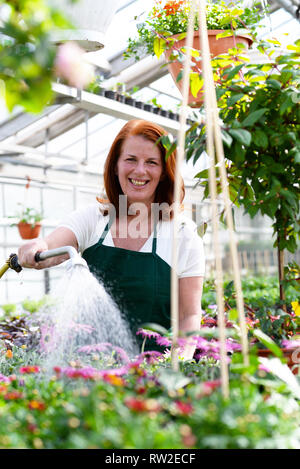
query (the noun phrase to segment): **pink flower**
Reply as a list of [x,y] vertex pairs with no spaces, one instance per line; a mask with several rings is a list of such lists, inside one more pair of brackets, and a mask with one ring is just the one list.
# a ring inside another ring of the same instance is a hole
[[147,329],[139,328],[137,332],[136,331],[136,335],[142,335],[142,337],[144,337],[151,338],[151,337],[155,338],[160,337],[160,334],[158,333]]
[[19,369],[20,373],[25,374],[30,374],[39,373],[40,369],[38,366],[24,366]]
[[70,86],[73,86],[77,88],[82,88],[91,82],[94,77],[94,71],[92,65],[87,62],[84,57],[84,50],[79,47],[76,43],[68,41],[58,47],[58,49],[55,61],[55,72],[58,77],[66,80]]
[[76,323],[73,321],[71,321],[68,325],[70,329],[72,329],[76,332],[84,332],[91,333],[94,329],[93,327],[89,325]]
[[61,369],[60,372],[70,378],[82,378],[86,380],[92,380],[100,377],[100,375],[99,371],[92,367],[79,368],[67,367],[68,368]]
[[164,346],[168,347],[171,346],[172,342],[168,338],[160,336],[156,338],[156,341],[157,345]]
[[300,348],[300,340],[283,340],[281,344],[282,347],[288,349]]

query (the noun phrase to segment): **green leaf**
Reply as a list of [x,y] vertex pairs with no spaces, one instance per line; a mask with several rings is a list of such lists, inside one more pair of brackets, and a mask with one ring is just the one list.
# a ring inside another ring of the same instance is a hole
[[237,140],[237,141],[246,146],[249,146],[251,142],[251,133],[244,129],[230,129],[229,132],[229,134]]
[[198,73],[190,73],[190,87],[192,95],[196,98],[198,93],[203,86],[203,80]]
[[141,325],[141,328],[144,329],[156,332],[163,336],[168,334],[168,330],[159,324],[155,323],[145,323]]
[[230,30],[224,30],[223,32],[216,35],[216,39],[218,40],[218,39],[226,37],[233,36],[233,32]]
[[258,129],[252,133],[252,137],[254,144],[261,148],[266,149],[268,146],[268,138],[267,136],[262,130]]
[[278,80],[272,79],[268,79],[267,81],[266,79],[266,84],[267,84],[272,88],[279,90],[281,89],[281,84]]
[[153,42],[153,49],[156,56],[159,59],[162,54],[164,51],[166,47],[166,42],[164,39],[156,37]]
[[197,231],[198,235],[202,238],[204,235],[207,229],[208,225],[206,222],[203,222],[202,224],[198,226]]
[[243,93],[240,93],[236,94],[232,94],[227,100],[227,106],[230,107],[232,106],[242,98],[244,97],[244,95]]
[[296,163],[300,163],[300,151],[297,151],[295,154],[294,158],[294,162]]
[[260,119],[265,113],[268,109],[267,108],[264,108],[260,109],[250,113],[241,123],[241,126],[244,127],[250,126],[252,125]]
[[276,356],[282,359],[283,355],[283,354],[281,350],[273,340],[263,332],[259,329],[254,329],[253,334],[256,338]]
[[226,131],[222,130],[222,139],[224,143],[225,144],[229,147],[230,147],[232,142],[232,138]]

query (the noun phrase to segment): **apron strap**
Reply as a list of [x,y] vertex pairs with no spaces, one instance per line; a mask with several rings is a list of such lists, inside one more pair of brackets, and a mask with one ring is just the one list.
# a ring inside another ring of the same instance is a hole
[[[108,222],[105,227],[100,237],[99,241],[99,245],[102,245],[104,240],[112,225],[114,220],[114,217],[110,217]],[[153,234],[152,249],[152,254],[156,254],[157,244],[157,222],[155,221]]]
[[105,227],[100,237],[99,241],[99,245],[102,245],[105,238],[111,227],[114,220],[114,217],[110,217],[108,222]]
[[154,225],[153,237],[152,246],[152,254],[156,254],[157,244],[157,220],[155,220]]

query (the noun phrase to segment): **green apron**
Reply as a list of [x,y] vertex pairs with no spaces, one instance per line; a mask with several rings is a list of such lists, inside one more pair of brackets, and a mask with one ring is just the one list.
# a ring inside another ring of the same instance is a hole
[[[132,332],[140,345],[142,340],[142,336],[136,336],[137,329],[145,323],[156,323],[170,329],[170,280],[171,270],[169,265],[156,254],[157,240],[155,223],[152,245],[152,252],[141,252],[103,245],[103,241],[112,224],[112,219],[106,226],[98,242],[84,251],[82,256],[86,261],[90,270],[103,284],[106,290],[112,297],[127,321]],[[152,340],[147,339],[145,350],[163,350]]]

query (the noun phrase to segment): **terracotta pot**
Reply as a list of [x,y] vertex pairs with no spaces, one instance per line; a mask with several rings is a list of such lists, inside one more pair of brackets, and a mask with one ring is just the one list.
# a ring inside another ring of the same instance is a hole
[[22,239],[34,239],[38,237],[41,229],[41,223],[36,223],[32,228],[32,225],[27,223],[21,222],[19,222],[18,225],[19,232]]
[[[299,370],[300,364],[300,348],[298,347],[299,348],[293,347],[295,348],[282,348],[281,350],[285,359],[286,359],[287,364],[293,373],[293,374],[297,375]],[[274,356],[272,352],[270,350],[266,349],[258,349],[258,356],[262,357],[266,357],[266,358]]]
[[[225,31],[221,30],[207,30],[211,56],[215,57],[218,55],[226,53],[229,49],[234,47],[238,42],[244,45],[247,50],[250,47],[253,41],[250,37],[241,35],[231,36],[217,39],[216,36]],[[178,75],[183,68],[183,63],[175,60],[170,62],[170,57],[173,51],[177,49],[185,46],[186,38],[176,41],[175,41],[171,48],[165,51],[165,56],[168,63],[168,70],[180,92],[182,88],[182,80],[176,81]],[[195,98],[190,91],[189,94],[188,104],[192,107],[200,107],[203,103],[204,98],[202,89],[200,90]],[[193,48],[200,51],[200,42],[199,31],[194,31]],[[197,61],[196,65],[191,67],[193,71],[199,71],[199,67],[201,70],[201,61]],[[179,35],[170,36],[176,39]]]

